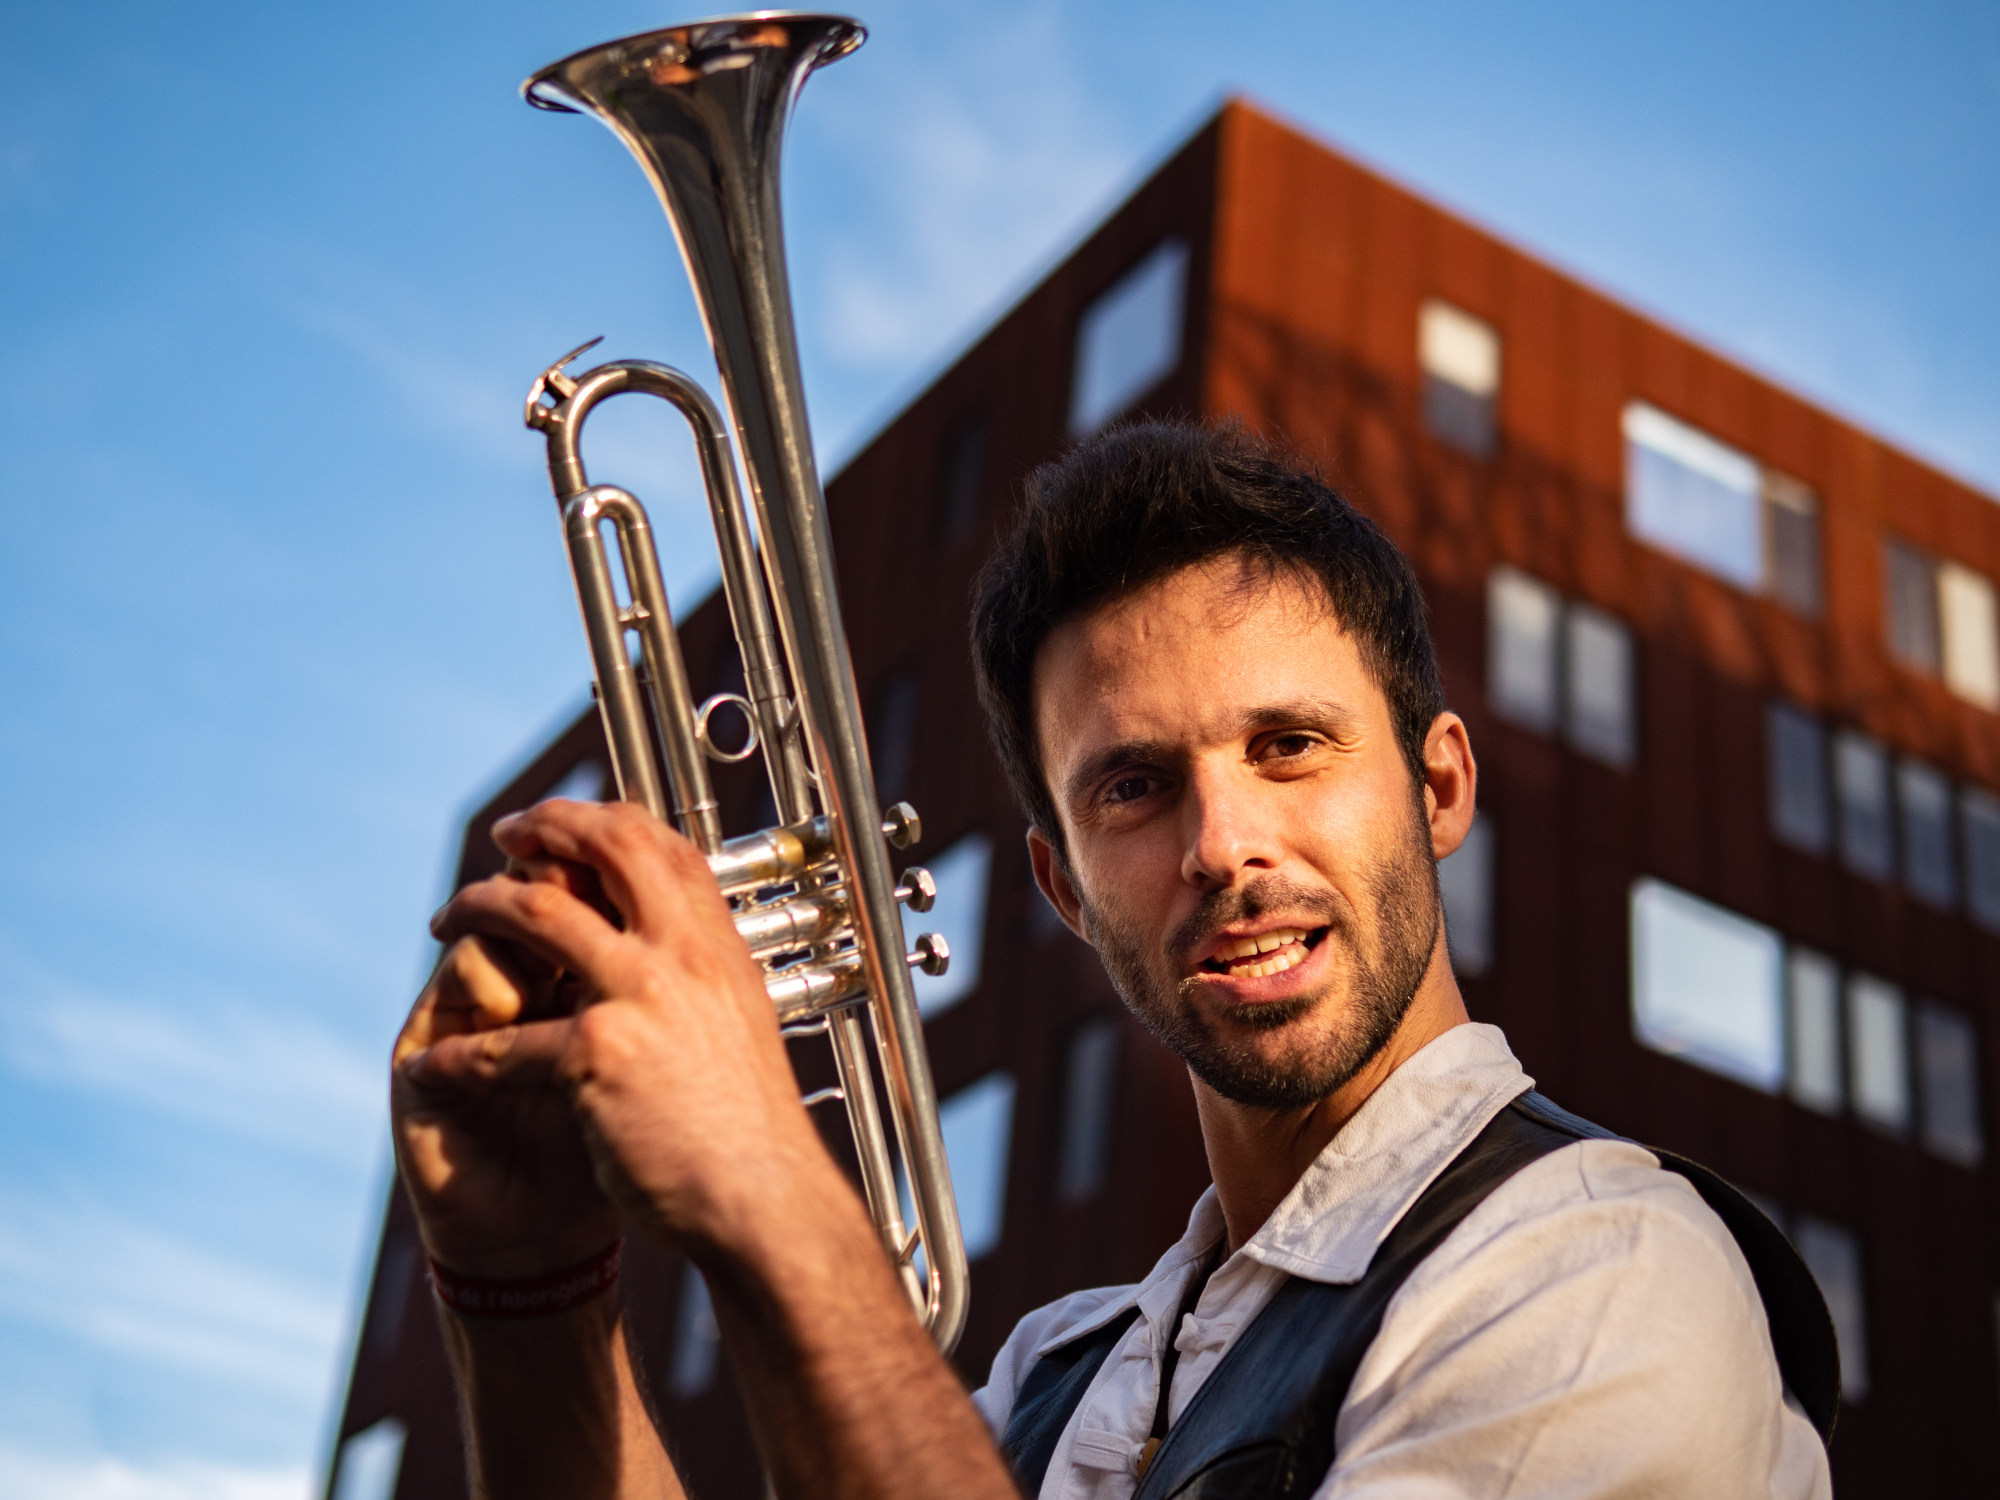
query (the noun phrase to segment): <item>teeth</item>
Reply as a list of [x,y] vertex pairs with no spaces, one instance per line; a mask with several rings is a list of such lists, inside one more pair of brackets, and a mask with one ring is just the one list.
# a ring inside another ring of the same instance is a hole
[[1271,952],[1289,945],[1303,942],[1308,933],[1300,929],[1281,929],[1268,933],[1236,940],[1223,944],[1218,950],[1216,956],[1226,962],[1253,956],[1261,952]]
[[1245,966],[1233,966],[1229,972],[1236,977],[1259,977],[1284,972],[1302,961],[1302,957],[1286,953],[1279,953],[1266,960]]

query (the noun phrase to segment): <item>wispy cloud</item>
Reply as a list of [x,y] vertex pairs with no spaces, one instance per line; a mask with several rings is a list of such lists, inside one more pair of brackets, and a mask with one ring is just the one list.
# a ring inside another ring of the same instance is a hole
[[357,1142],[375,1139],[385,1116],[386,1056],[370,1056],[307,1017],[278,1017],[221,996],[181,1007],[109,996],[62,978],[0,946],[0,1057],[20,1073],[163,1110],[185,1118],[301,1149],[343,1164],[353,1159]]
[[496,454],[511,456],[520,446],[522,393],[497,371],[479,368],[474,362],[391,331],[386,320],[331,301],[291,297],[286,310],[298,324],[353,357],[377,375],[398,406],[450,437],[463,449],[489,462]]
[[[0,1318],[49,1329],[110,1352],[311,1408],[324,1400],[343,1324],[338,1300],[254,1266],[211,1254],[168,1237],[88,1199],[52,1199],[12,1193],[0,1198]],[[0,1482],[0,1493],[18,1493]]]
[[1115,116],[1084,76],[1057,7],[1045,2],[1004,8],[943,7],[909,15],[892,34],[905,39],[893,65],[893,88],[848,94],[820,128],[838,134],[857,163],[870,211],[852,216],[853,232],[835,235],[823,284],[832,354],[841,362],[875,367],[925,358],[939,347],[941,331],[963,330],[1017,286],[1025,267],[1040,264],[1131,169],[1131,149]]
[[305,1500],[311,1481],[304,1469],[243,1467],[180,1457],[136,1463],[104,1455],[47,1454],[0,1443],[0,1491],[13,1500]]

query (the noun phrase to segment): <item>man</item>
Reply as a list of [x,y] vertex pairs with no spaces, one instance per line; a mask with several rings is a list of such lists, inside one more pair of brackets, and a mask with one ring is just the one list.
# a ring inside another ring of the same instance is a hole
[[[450,949],[397,1044],[393,1092],[400,1168],[430,1252],[481,1495],[676,1495],[680,1490],[635,1382],[610,1281],[621,1225],[679,1246],[701,1269],[779,1494],[1140,1497],[1158,1494],[1825,1496],[1825,1448],[1783,1383],[1758,1283],[1731,1233],[1683,1175],[1538,1103],[1498,1031],[1470,1023],[1447,959],[1435,867],[1471,825],[1477,772],[1463,722],[1445,708],[1415,578],[1395,547],[1329,489],[1238,431],[1141,425],[1094,439],[1035,476],[1019,523],[981,579],[974,661],[999,752],[1028,816],[1035,878],[1066,922],[1097,949],[1129,1007],[1188,1064],[1214,1182],[1178,1243],[1139,1286],[1081,1293],[1023,1319],[970,1403],[922,1335],[858,1202],[807,1120],[756,970],[691,846],[633,808],[547,803],[496,826],[513,872],[459,893],[433,924]],[[1747,1216],[1737,1227],[1772,1287],[1792,1273]],[[1732,1215],[1741,1201],[1685,1165]]]

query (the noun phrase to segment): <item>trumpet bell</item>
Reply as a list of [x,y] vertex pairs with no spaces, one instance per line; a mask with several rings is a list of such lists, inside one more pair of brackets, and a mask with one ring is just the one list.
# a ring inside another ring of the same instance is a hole
[[665,209],[675,232],[718,363],[752,485],[785,479],[784,470],[812,466],[788,287],[785,282],[778,172],[785,128],[803,82],[815,69],[855,51],[866,38],[865,27],[845,16],[774,11],[668,27],[581,51],[539,70],[521,85],[524,99],[540,108],[590,114],[613,131],[637,159]]

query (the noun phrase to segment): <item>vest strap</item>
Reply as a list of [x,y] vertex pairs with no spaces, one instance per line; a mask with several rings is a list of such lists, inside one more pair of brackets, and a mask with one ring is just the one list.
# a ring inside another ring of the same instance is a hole
[[[1305,1500],[1332,1467],[1337,1414],[1388,1305],[1409,1275],[1490,1193],[1528,1164],[1579,1139],[1623,1139],[1529,1092],[1501,1111],[1419,1196],[1385,1238],[1359,1282],[1339,1285],[1289,1277],[1235,1342],[1149,1458],[1134,1500]],[[1817,1285],[1782,1233],[1737,1190],[1711,1171],[1672,1153],[1655,1152],[1664,1167],[1686,1177],[1737,1238],[1765,1303],[1780,1372],[1823,1439],[1830,1438],[1839,1403],[1837,1343]],[[1001,1445],[1026,1495],[1038,1494],[1062,1433],[1110,1353],[1139,1313],[1137,1308],[1041,1357],[1023,1384]]]

